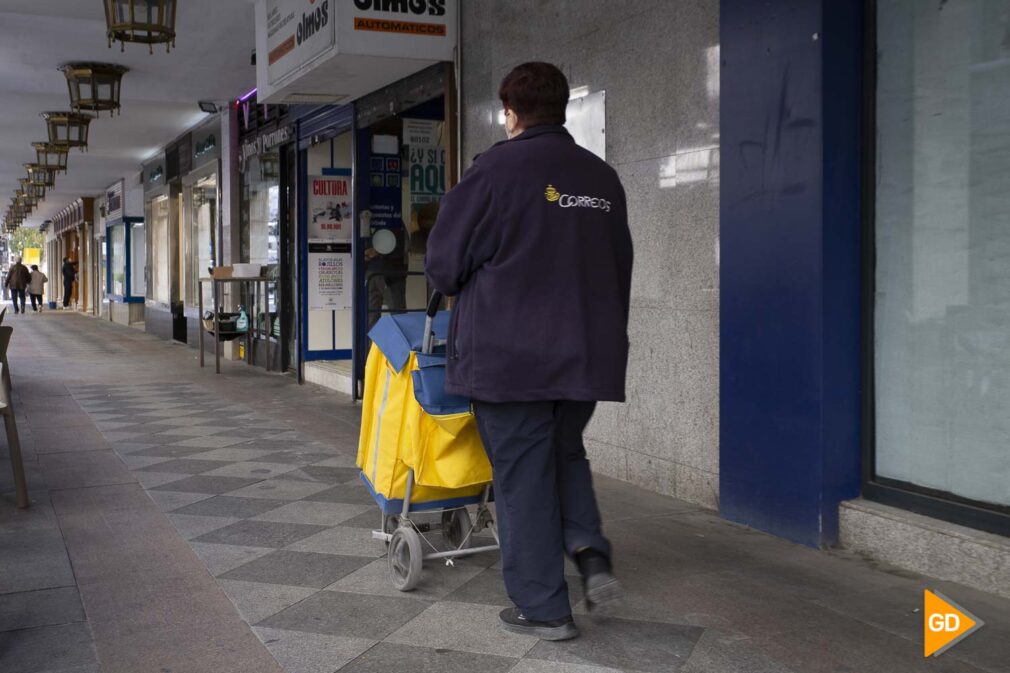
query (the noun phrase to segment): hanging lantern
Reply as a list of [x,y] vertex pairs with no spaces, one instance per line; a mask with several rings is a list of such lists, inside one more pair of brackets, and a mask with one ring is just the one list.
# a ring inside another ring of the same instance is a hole
[[29,214],[38,204],[38,200],[35,196],[30,196],[20,189],[15,191],[14,198],[17,203],[22,206],[25,211]]
[[104,0],[104,4],[107,24],[107,33],[109,48],[115,40],[121,42],[121,51],[125,51],[125,43],[130,42],[148,44],[153,55],[153,44],[165,44],[168,52],[175,44],[176,0]]
[[115,114],[120,108],[120,93],[122,76],[129,70],[124,66],[102,63],[76,62],[64,64],[60,68],[67,80],[71,108],[77,112],[85,111],[99,113],[106,111]]
[[65,148],[76,147],[86,151],[88,143],[89,124],[93,118],[89,115],[72,112],[45,112],[41,114],[46,120],[49,136],[49,143]]
[[39,202],[44,199],[46,194],[46,188],[44,184],[35,184],[28,178],[19,178],[20,187],[20,191]]
[[47,188],[51,188],[55,187],[55,178],[56,170],[49,167],[37,164],[24,164],[29,180],[34,184],[43,186]]
[[37,154],[36,164],[50,169],[56,172],[61,172],[65,173],[67,171],[68,147],[64,145],[53,144],[48,142],[33,142],[32,145],[35,149]]

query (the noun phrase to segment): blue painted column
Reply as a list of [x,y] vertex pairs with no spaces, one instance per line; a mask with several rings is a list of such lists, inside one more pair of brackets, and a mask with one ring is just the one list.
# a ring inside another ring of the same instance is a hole
[[724,517],[810,546],[828,546],[837,540],[838,502],[858,496],[860,481],[860,215],[862,0],[721,0],[721,135],[720,510]]

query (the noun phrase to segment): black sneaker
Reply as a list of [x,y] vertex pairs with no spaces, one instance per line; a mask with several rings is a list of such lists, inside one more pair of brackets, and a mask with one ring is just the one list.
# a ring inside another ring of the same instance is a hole
[[576,554],[576,563],[583,577],[584,590],[587,601],[587,608],[592,610],[600,606],[613,603],[621,599],[623,595],[623,590],[618,580],[613,574],[609,560],[604,554],[592,549],[586,549]]
[[526,618],[517,607],[503,609],[499,615],[504,629],[509,632],[533,636],[542,640],[557,641],[571,639],[580,635],[570,615],[558,620],[544,621],[535,621]]

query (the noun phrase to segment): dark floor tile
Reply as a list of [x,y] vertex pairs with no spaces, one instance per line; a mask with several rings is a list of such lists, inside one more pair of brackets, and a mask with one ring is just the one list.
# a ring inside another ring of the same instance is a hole
[[413,673],[472,673],[477,670],[486,673],[506,673],[518,662],[514,658],[396,644],[383,642],[370,649],[340,669],[340,673],[386,673],[390,671],[409,671]]
[[320,532],[328,527],[322,526],[247,520],[236,523],[195,538],[195,542],[207,542],[212,543],[275,548],[281,548]]
[[46,673],[83,670],[93,667],[97,671],[97,659],[90,630],[85,622],[67,625],[49,626],[17,631],[0,632],[0,670],[21,673]]
[[155,487],[150,490],[158,490],[212,494],[219,494],[229,492],[257,482],[260,480],[234,477],[214,477],[197,475]]
[[182,458],[168,461],[145,467],[138,469],[142,471],[164,472],[167,473],[196,475],[216,469],[228,464],[218,461],[211,461],[195,459],[188,459]]
[[0,533],[0,593],[19,592],[59,587],[74,586],[74,579],[63,538],[59,530],[39,530],[26,529]]
[[0,594],[0,631],[59,625],[80,622],[85,619],[77,587],[58,588],[24,592]]
[[321,591],[259,623],[257,626],[381,640],[428,607],[429,603],[408,598],[398,598],[327,591]]
[[374,560],[370,558],[294,551],[278,550],[219,576],[223,579],[229,579],[322,589]]
[[285,503],[280,501],[258,498],[247,498],[228,496],[216,496],[188,505],[173,511],[173,513],[180,514],[221,517],[250,518],[260,515],[277,508]]
[[360,472],[357,468],[332,467],[308,465],[295,471],[284,474],[286,479],[302,479],[335,485],[342,484],[354,483],[358,480]]
[[587,664],[618,669],[630,667],[644,673],[663,673],[679,670],[687,661],[694,647],[704,630],[699,627],[618,619],[591,619],[582,618],[577,622],[581,632],[580,639],[564,642],[541,642],[530,650],[528,657],[570,664]]
[[[267,462],[308,465],[334,457],[332,453],[324,453],[313,451],[302,451],[295,449],[284,449],[265,456],[260,460]],[[278,440],[259,439],[248,443],[251,448],[268,448],[283,449],[285,442]]]
[[333,502],[353,504],[374,504],[375,501],[363,484],[358,483],[356,484],[340,484],[305,498],[307,500],[325,502]]

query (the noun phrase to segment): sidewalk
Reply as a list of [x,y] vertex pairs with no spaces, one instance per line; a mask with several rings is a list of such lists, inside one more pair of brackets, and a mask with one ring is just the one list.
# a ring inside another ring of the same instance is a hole
[[[495,553],[447,565],[426,565],[421,587],[406,595],[393,590],[385,575],[384,546],[369,536],[379,517],[354,468],[359,410],[337,393],[234,363],[224,363],[221,377],[198,367],[195,350],[102,321],[55,312],[7,318],[15,329],[10,359],[33,508],[15,511],[5,443],[0,449],[0,665],[2,673],[241,673],[428,672],[602,673],[613,670],[682,673],[1010,672],[1010,601],[959,586],[880,567],[842,552],[817,552],[724,522],[710,512],[606,478],[597,478],[601,509],[629,598],[605,616],[585,616],[576,577],[570,583],[582,637],[572,642],[548,643],[499,631],[496,613],[507,604]],[[922,659],[922,588],[936,588],[986,621],[983,629],[936,660]]]

